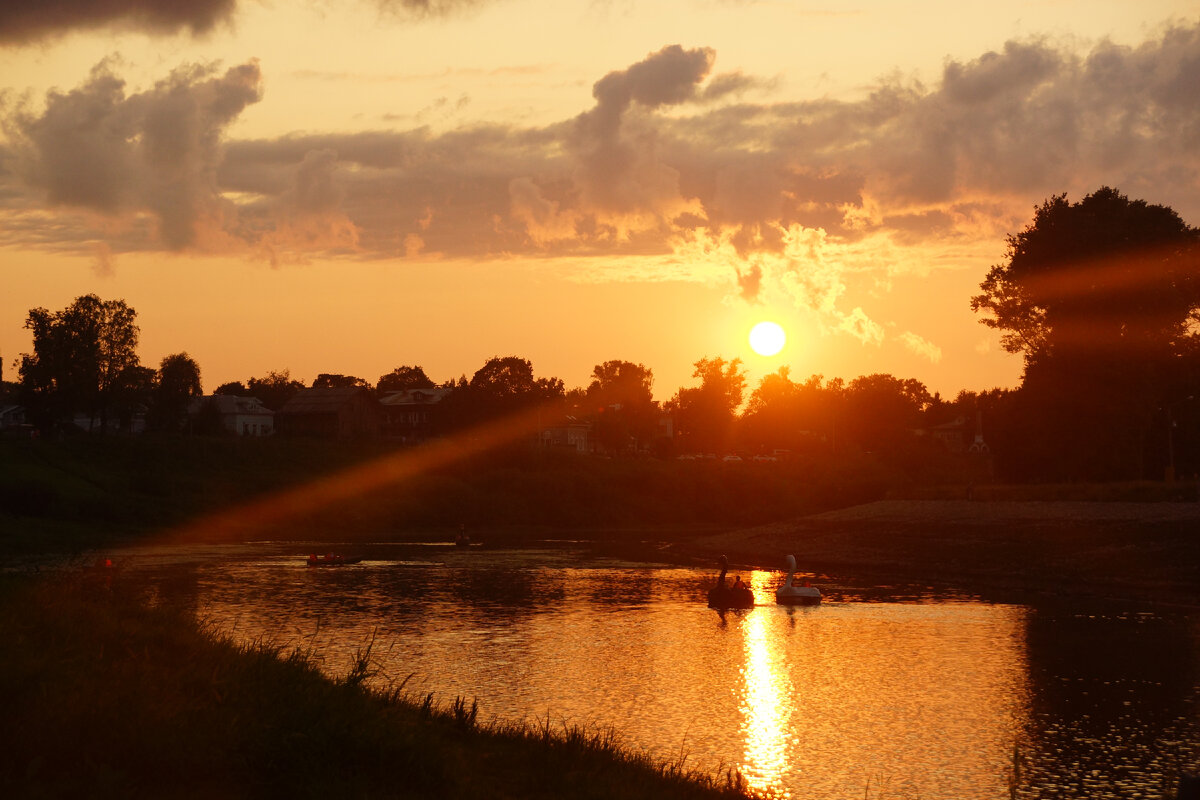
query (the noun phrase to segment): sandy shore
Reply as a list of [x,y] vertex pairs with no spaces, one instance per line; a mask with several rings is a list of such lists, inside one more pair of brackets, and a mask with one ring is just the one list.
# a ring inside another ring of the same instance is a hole
[[880,501],[775,524],[697,538],[675,546],[678,553],[702,560],[726,553],[734,562],[748,566],[777,568],[785,554],[794,554],[805,571],[830,575],[868,575],[952,585],[968,590],[1006,594],[1031,592],[1088,596],[1200,606],[1200,503],[976,502],[965,501]]

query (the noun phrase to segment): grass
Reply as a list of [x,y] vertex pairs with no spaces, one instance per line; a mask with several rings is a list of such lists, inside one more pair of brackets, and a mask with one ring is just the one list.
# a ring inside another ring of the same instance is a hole
[[303,650],[285,650],[263,641],[244,647],[216,636],[177,609],[150,606],[124,594],[110,574],[100,571],[77,578],[47,581],[7,578],[0,581],[0,638],[6,651],[0,662],[0,690],[6,718],[0,729],[0,797],[235,797],[656,798],[731,798],[748,796],[737,772],[707,775],[688,769],[684,758],[664,763],[622,746],[615,731],[537,724],[479,723],[477,703],[458,698],[443,706],[431,696],[408,698],[402,685],[385,691],[366,688],[373,671],[369,644],[340,679],[324,677]]

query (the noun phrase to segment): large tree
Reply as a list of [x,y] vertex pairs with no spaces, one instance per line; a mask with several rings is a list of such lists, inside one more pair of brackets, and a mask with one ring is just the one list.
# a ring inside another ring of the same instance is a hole
[[1195,391],[1195,327],[1200,302],[1200,235],[1168,207],[1131,199],[1107,186],[1072,205],[1063,194],[1045,201],[1026,230],[1009,237],[1006,262],[992,267],[971,303],[975,310],[989,315],[980,321],[1001,331],[1004,348],[1024,356],[1025,371],[1020,398],[1013,404],[1014,422],[1026,431],[1028,477],[1052,479],[1145,477],[1160,465],[1170,437],[1168,410]]
[[135,322],[137,313],[122,300],[103,301],[93,293],[78,298],[65,309],[53,313],[42,307],[30,310],[25,325],[33,334],[33,353],[22,355],[20,368],[22,401],[38,426],[44,429],[56,422],[75,413],[85,413],[105,427],[119,395],[124,396],[132,371],[140,367],[136,351],[139,330]]
[[1055,353],[1073,355],[1083,351],[1168,351],[1177,349],[1200,303],[1200,276],[1197,272],[1197,230],[1189,227],[1171,208],[1130,199],[1107,186],[1071,205],[1064,194],[1050,198],[1037,208],[1033,222],[1020,233],[1009,236],[1006,262],[991,267],[971,305],[975,311],[989,313],[980,322],[1002,331],[1002,345],[1010,352],[1023,354],[1028,365]]
[[514,356],[490,358],[467,382],[460,381],[438,405],[439,425],[446,430],[456,429],[504,416],[538,404],[562,400],[565,394],[563,380],[556,378],[536,378],[530,361]]
[[291,378],[289,370],[271,371],[263,378],[250,378],[247,383],[246,390],[250,396],[257,398],[263,405],[274,411],[278,411],[292,397],[305,388],[303,383]]
[[651,370],[643,365],[621,360],[611,360],[594,366],[592,376],[584,398],[595,422],[595,433],[598,443],[610,452],[618,453],[643,446],[651,440],[657,428],[657,406],[652,398],[653,375]]
[[359,388],[357,387],[369,388],[368,382],[364,379],[354,376],[330,373],[319,373],[313,382],[312,388]]
[[434,382],[427,376],[422,367],[418,366],[399,366],[389,373],[380,377],[377,383],[376,389],[381,395],[388,392],[396,392],[415,389],[426,389],[435,387]]
[[727,450],[732,444],[733,425],[737,409],[741,406],[746,385],[746,375],[739,358],[728,361],[718,358],[703,358],[696,362],[693,377],[700,378],[701,386],[692,388],[680,388],[674,397],[667,402],[667,410],[674,415],[677,429],[685,447],[697,452],[716,453]]
[[196,361],[185,352],[165,356],[161,361],[156,379],[151,410],[151,420],[154,427],[160,430],[177,431],[183,427],[187,418],[188,409],[192,399],[202,395],[200,368]]

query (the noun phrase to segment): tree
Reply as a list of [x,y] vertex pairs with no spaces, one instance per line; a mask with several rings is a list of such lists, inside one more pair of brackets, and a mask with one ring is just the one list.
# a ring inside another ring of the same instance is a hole
[[417,389],[425,389],[434,388],[435,384],[426,374],[421,366],[399,366],[389,373],[380,377],[375,388],[379,394]]
[[249,378],[246,387],[248,394],[256,398],[268,408],[276,412],[294,395],[305,388],[304,384],[299,381],[291,379],[289,371],[285,369],[281,371],[271,371],[263,378]]
[[592,410],[598,444],[611,452],[619,453],[631,447],[635,449],[652,438],[657,428],[657,407],[652,396],[653,372],[641,364],[611,359],[593,368],[591,381],[583,399],[586,407]]
[[1200,304],[1200,285],[1196,247],[1200,232],[1187,226],[1171,208],[1133,200],[1106,186],[1075,204],[1068,203],[1064,194],[1053,197],[1036,210],[1034,220],[1024,231],[1008,237],[1007,263],[992,266],[981,285],[982,293],[971,298],[972,310],[991,314],[980,321],[987,326],[1004,331],[1001,342],[1007,351],[1024,354],[1027,366],[1058,351],[1063,355],[1080,351],[1176,348]]
[[245,384],[239,381],[223,383],[214,390],[214,394],[219,395],[242,396],[246,396],[250,393]]
[[102,430],[106,427],[117,394],[130,383],[130,370],[140,367],[136,349],[139,330],[135,322],[137,313],[122,300],[104,301],[94,294],[80,296],[68,307],[56,313],[37,307],[30,310],[25,325],[33,334],[33,354],[22,354],[20,370],[22,401],[39,427],[44,429],[76,412],[85,412],[94,420],[98,419]]
[[728,362],[719,357],[714,359],[704,358],[696,362],[693,377],[701,378],[701,386],[696,388],[681,388],[667,404],[667,410],[675,415],[677,429],[685,445],[695,451],[713,453],[726,450],[732,442],[732,430],[736,412],[742,403],[746,382],[746,376],[738,357]]
[[455,429],[504,416],[538,404],[562,400],[565,394],[563,380],[556,378],[535,378],[531,362],[514,356],[490,358],[467,382],[460,381],[438,405],[440,423],[444,429]]
[[151,410],[151,420],[153,427],[159,430],[177,431],[182,429],[187,419],[188,410],[192,399],[202,395],[200,367],[186,352],[165,356],[160,363],[153,395],[153,404]]
[[1071,205],[1063,194],[1045,201],[1026,230],[1008,238],[1007,262],[992,267],[971,303],[974,310],[991,314],[980,321],[1002,331],[1005,348],[1026,358],[1020,397],[1012,403],[1014,426],[1026,432],[1029,476],[1048,479],[1104,479],[1145,477],[1147,464],[1161,463],[1169,434],[1163,411],[1189,394],[1196,353],[1192,328],[1200,319],[1200,232],[1186,225],[1171,208],[1133,200],[1107,186]]
[[313,381],[312,388],[334,388],[369,387],[369,384],[364,379],[353,376],[338,374],[320,373]]
[[866,450],[895,450],[911,441],[913,431],[921,426],[922,412],[926,410],[932,399],[924,385],[915,379],[899,379],[887,373],[856,377],[847,387],[843,399],[844,412],[839,435]]

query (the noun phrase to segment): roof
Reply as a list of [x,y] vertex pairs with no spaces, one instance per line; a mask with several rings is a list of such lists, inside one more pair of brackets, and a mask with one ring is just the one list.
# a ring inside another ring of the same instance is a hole
[[403,390],[389,394],[380,399],[381,404],[389,406],[412,405],[427,405],[439,402],[453,390],[442,386],[433,388],[426,388]]
[[364,387],[340,387],[336,388],[313,388],[303,389],[285,403],[279,412],[283,414],[297,414],[330,413],[335,412],[354,400],[358,396],[367,394],[369,390]]
[[274,412],[262,404],[258,398],[229,395],[210,395],[202,397],[194,398],[189,405],[189,413],[195,414],[207,404],[214,406],[221,415],[246,414],[273,415]]

